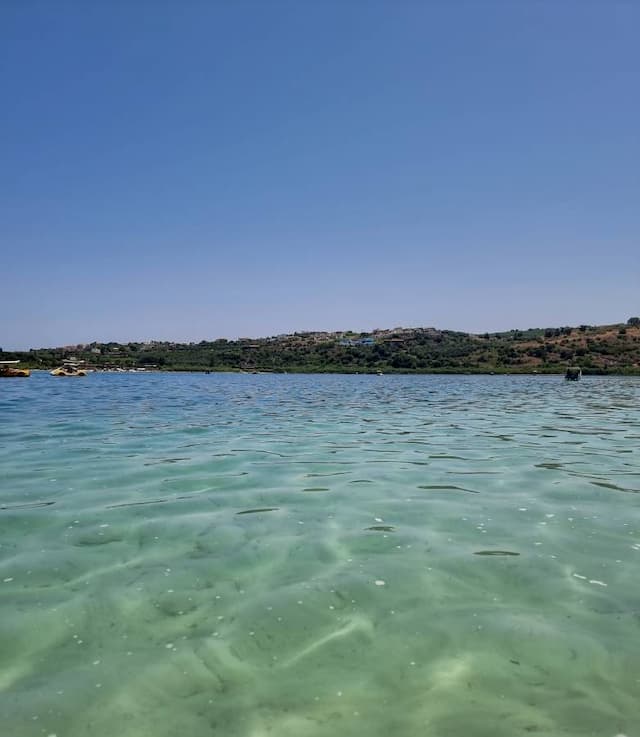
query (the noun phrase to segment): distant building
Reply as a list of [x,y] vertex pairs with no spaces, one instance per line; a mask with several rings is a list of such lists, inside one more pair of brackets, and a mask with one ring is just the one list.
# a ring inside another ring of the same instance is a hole
[[339,341],[339,345],[346,346],[355,346],[362,345],[369,346],[374,345],[376,341],[373,337],[369,336],[368,337],[348,339],[346,337]]

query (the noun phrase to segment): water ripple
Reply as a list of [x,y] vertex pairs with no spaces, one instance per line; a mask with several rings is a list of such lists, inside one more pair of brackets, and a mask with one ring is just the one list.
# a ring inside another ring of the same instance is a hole
[[4,733],[13,737],[140,737],[155,736],[292,737],[462,735],[630,735],[640,733],[639,613],[640,509],[637,502],[640,379],[588,377],[574,384],[558,377],[189,375],[185,374],[91,375],[83,382],[63,382],[36,371],[28,382],[2,382],[0,436],[0,705]]

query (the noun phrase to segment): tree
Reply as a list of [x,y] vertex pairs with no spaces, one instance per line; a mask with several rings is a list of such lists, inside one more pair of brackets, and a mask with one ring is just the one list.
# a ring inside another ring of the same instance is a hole
[[406,353],[399,353],[392,358],[391,365],[395,368],[402,369],[411,368],[415,368],[416,364],[416,358]]
[[632,326],[640,326],[640,317],[630,317],[627,321],[627,325]]

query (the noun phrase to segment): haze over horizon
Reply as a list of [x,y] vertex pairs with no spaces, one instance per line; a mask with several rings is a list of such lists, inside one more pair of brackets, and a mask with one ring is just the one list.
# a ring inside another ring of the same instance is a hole
[[6,3],[0,10],[0,82],[5,103],[0,121],[0,284],[6,308],[0,326],[0,346],[7,350],[101,341],[173,340],[183,342],[307,331],[427,326],[476,333],[522,328],[623,322],[640,312],[640,99],[633,92],[640,63],[640,5],[620,2],[507,5],[499,2],[444,4],[339,3],[189,4],[138,1],[126,4]]

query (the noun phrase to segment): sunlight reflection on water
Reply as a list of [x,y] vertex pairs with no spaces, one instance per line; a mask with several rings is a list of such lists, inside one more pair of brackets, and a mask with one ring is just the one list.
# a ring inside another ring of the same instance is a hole
[[633,735],[640,729],[640,590],[636,584],[640,549],[639,378],[587,378],[575,384],[556,377],[203,375],[93,375],[79,382],[36,373],[30,380],[0,386],[0,532],[0,709],[4,734],[14,737],[192,736],[413,735]]

